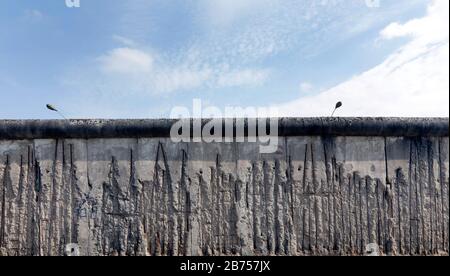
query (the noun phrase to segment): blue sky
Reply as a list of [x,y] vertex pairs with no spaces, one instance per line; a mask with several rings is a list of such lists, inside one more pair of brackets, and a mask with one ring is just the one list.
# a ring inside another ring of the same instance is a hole
[[[174,106],[192,106],[192,100],[199,97],[204,104],[223,108],[227,106],[278,106],[283,116],[327,116],[337,99],[345,101],[341,116],[448,116],[448,0],[380,0],[379,7],[372,7],[364,0],[134,0],[127,1],[109,0],[81,0],[81,8],[67,8],[64,0],[0,0],[0,118],[13,119],[39,118],[44,119],[58,117],[44,108],[47,102],[58,106],[69,118],[134,118],[167,117]],[[429,35],[437,25],[445,27],[435,36]],[[397,64],[394,71],[390,66]]]

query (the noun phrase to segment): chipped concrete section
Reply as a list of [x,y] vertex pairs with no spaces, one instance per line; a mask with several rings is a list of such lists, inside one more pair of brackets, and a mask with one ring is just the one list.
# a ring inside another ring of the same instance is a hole
[[281,136],[278,151],[272,154],[259,154],[259,143],[173,143],[168,135],[172,120],[120,121],[89,120],[69,121],[0,121],[0,255],[225,255],[449,255],[449,119],[375,119],[369,118],[319,119],[281,119],[279,126]]

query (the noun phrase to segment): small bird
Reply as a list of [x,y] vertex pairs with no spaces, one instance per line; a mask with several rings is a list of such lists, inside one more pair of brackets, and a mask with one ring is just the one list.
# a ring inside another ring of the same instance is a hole
[[336,105],[334,110],[331,116],[332,117],[333,117],[337,109],[341,108],[343,105],[343,104],[340,100]]

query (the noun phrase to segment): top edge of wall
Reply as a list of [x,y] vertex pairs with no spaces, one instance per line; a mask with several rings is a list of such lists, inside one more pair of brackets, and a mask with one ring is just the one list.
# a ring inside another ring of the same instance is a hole
[[[165,138],[170,137],[171,128],[179,120],[169,119],[116,120],[96,119],[85,119],[83,120],[0,120],[0,140],[49,139],[83,139],[106,138]],[[269,120],[275,120],[278,124],[278,136],[372,136],[395,137],[449,137],[449,118],[336,118],[327,118],[296,118],[258,119],[258,123],[267,122],[267,133],[274,133],[269,131]],[[254,119],[215,119],[223,122],[223,133],[230,129],[234,130],[243,123],[246,137],[251,130],[255,128]],[[195,119],[188,119],[192,130]],[[212,120],[210,119],[202,119],[203,126]]]

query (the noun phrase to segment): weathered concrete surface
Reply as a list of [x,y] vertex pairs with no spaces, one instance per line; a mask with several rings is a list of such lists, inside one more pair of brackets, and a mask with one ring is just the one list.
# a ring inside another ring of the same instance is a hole
[[[29,120],[22,121],[10,120],[0,121],[0,139],[46,139],[77,138],[81,139],[104,138],[131,138],[142,137],[153,138],[170,137],[170,128],[176,120],[160,119],[156,120]],[[288,137],[295,136],[321,136],[325,135],[342,136],[390,136],[413,137],[421,136],[432,137],[448,136],[448,118],[320,118],[279,118],[279,135]],[[231,120],[224,120],[224,129],[230,125],[235,128],[237,123],[240,119]],[[245,119],[244,122],[247,127],[250,119]],[[206,124],[210,120],[204,119],[202,125]],[[190,123],[193,124],[193,118]]]
[[[409,135],[388,135],[396,131],[383,126],[383,120],[377,120],[377,135],[345,135],[344,130],[338,135],[331,135],[326,129],[310,131],[316,135],[287,135],[282,138],[277,153],[260,155],[258,143],[173,143],[168,137],[140,137],[139,131],[130,137],[73,139],[65,137],[48,139],[43,131],[36,139],[17,139],[30,134],[21,130],[5,136],[11,122],[0,122],[0,241],[0,255],[65,255],[66,244],[78,244],[82,255],[364,255],[370,244],[377,244],[382,255],[449,255],[449,153],[448,120],[440,119],[427,126],[430,121],[417,119],[402,131]],[[31,129],[25,122],[24,129]]]

